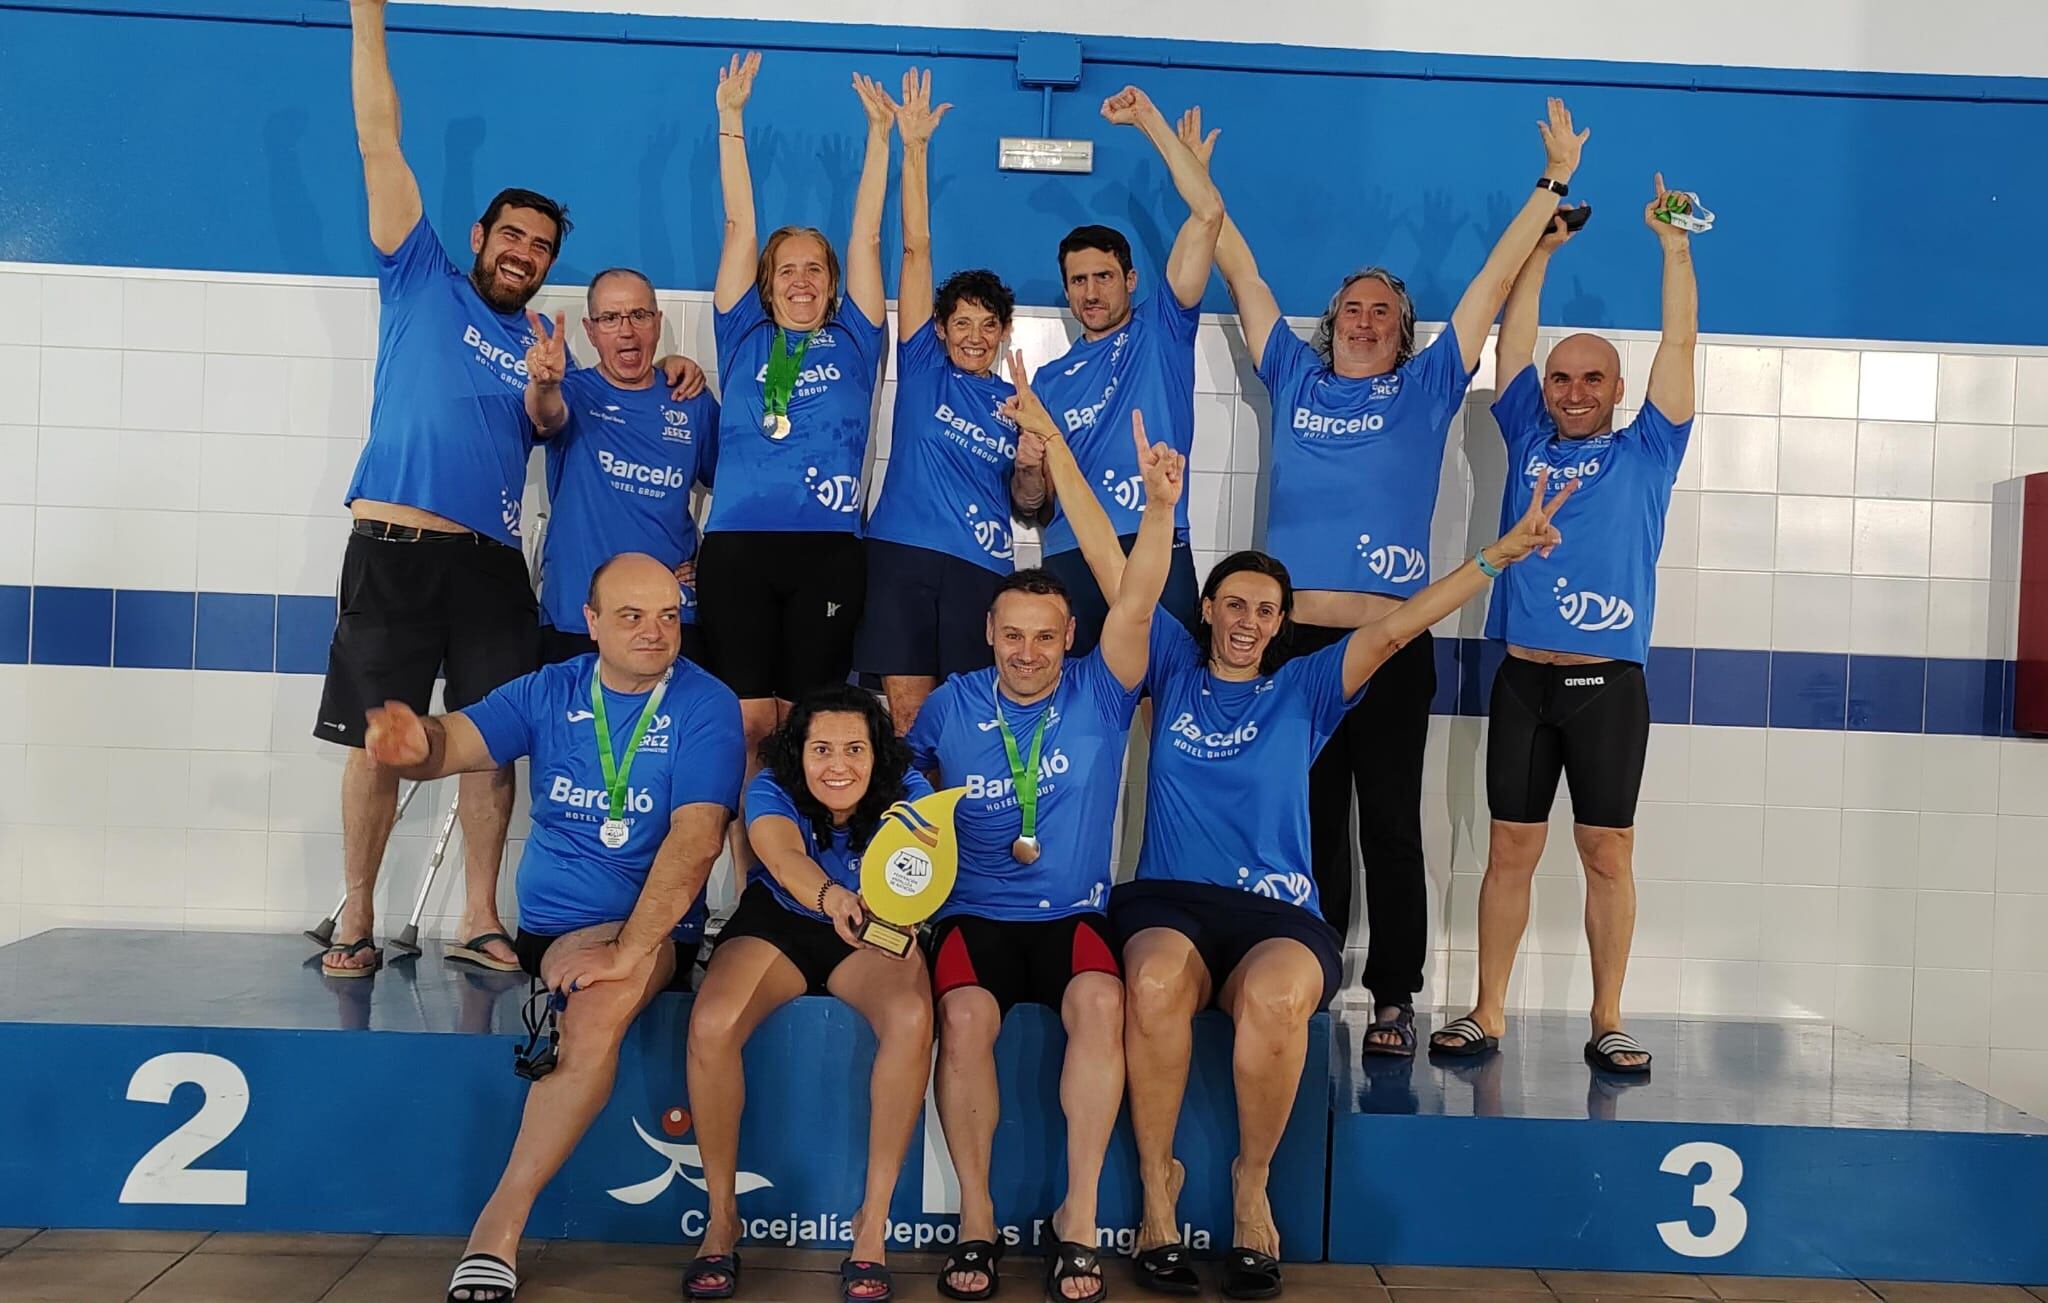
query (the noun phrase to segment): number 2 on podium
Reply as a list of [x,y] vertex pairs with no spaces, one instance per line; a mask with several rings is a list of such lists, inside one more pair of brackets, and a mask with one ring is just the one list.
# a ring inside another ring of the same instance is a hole
[[1744,1175],[1743,1161],[1735,1151],[1720,1143],[1697,1141],[1677,1145],[1661,1160],[1660,1171],[1685,1177],[1704,1164],[1707,1176],[1693,1189],[1693,1207],[1707,1209],[1713,1217],[1712,1225],[1705,1235],[1695,1234],[1686,1219],[1661,1222],[1656,1228],[1665,1245],[1674,1252],[1690,1258],[1721,1257],[1738,1247],[1746,1235],[1749,1215],[1744,1204],[1733,1195]]

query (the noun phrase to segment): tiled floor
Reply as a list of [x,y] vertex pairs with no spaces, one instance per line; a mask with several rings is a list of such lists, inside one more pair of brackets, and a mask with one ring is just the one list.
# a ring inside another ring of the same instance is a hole
[[[13,1303],[407,1303],[442,1299],[460,1241],[403,1237],[0,1230],[0,1299]],[[1637,1303],[1648,1299],[1798,1303],[2045,1303],[2048,1287],[1915,1284],[1649,1274],[1340,1266],[1290,1265],[1285,1298],[1302,1303]],[[617,1303],[674,1298],[688,1250],[679,1246],[555,1243],[523,1246],[521,1303]],[[836,1252],[762,1249],[746,1251],[743,1303],[832,1303],[837,1298]],[[898,1298],[908,1303],[937,1301],[935,1255],[898,1256]],[[1015,1301],[1040,1298],[1035,1260],[1010,1262],[1005,1296]],[[1112,1291],[1124,1301],[1145,1295],[1113,1271]],[[1201,1297],[1221,1299],[1212,1283]]]

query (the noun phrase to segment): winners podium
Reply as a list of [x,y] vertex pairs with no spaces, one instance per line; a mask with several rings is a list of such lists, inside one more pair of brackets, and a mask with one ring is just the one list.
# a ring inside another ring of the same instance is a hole
[[[1272,1202],[1288,1260],[2007,1282],[2048,1281],[2048,1125],[1889,1051],[1819,1024],[1637,1020],[1631,1028],[1657,1055],[1653,1080],[1636,1086],[1591,1073],[1581,1061],[1582,1017],[1518,1016],[1499,1056],[1472,1063],[1357,1059],[1361,1022],[1320,1014],[1311,1024],[1307,1071],[1273,1168]],[[0,1225],[463,1235],[495,1183],[514,1134],[526,1086],[512,1071],[526,979],[446,966],[438,944],[367,979],[326,980],[298,936],[60,930],[1,947]],[[750,1040],[738,1191],[748,1242],[823,1248],[847,1244],[864,1168],[871,1037],[855,1013],[833,1000],[804,998],[773,1015]],[[662,996],[626,1039],[615,1095],[534,1212],[532,1237],[690,1243],[701,1231],[706,1197],[682,1070],[688,996]],[[993,1158],[998,1221],[1021,1254],[1043,1245],[1065,1178],[1057,1082],[1065,1042],[1050,1010],[1015,1010],[997,1043],[1002,1105]],[[1228,1021],[1202,1014],[1176,1150],[1187,1168],[1183,1228],[1200,1256],[1230,1247],[1229,1163],[1237,1145]],[[939,1250],[957,1238],[957,1191],[929,1103],[893,1203],[892,1248]],[[1128,1250],[1139,1202],[1128,1120],[1119,1121],[1102,1183],[1102,1221],[1117,1250]]]

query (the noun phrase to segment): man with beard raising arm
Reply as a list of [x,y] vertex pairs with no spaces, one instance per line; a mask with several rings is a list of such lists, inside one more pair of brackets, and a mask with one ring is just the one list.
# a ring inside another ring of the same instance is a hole
[[[400,111],[386,51],[383,0],[352,0],[351,88],[363,163],[381,309],[370,432],[346,496],[355,520],[340,573],[339,609],[315,736],[351,747],[341,785],[347,897],[322,967],[327,976],[358,977],[376,971],[383,959],[373,940],[373,891],[395,814],[398,774],[363,753],[365,712],[391,698],[424,713],[437,675],[445,668],[445,706],[458,711],[534,667],[537,611],[520,548],[520,513],[532,428],[522,407],[527,348],[534,342],[522,310],[546,280],[570,226],[564,207],[535,191],[508,188],[494,197],[469,234],[473,263],[466,275],[448,256],[424,214],[419,185],[400,148]],[[496,909],[496,882],[514,795],[508,765],[458,780],[467,897],[459,935],[470,939],[450,956],[503,971],[517,967]]]
[[1493,1051],[1505,1033],[1505,1003],[1513,961],[1527,921],[1531,888],[1560,774],[1569,781],[1575,838],[1587,883],[1585,916],[1593,980],[1591,1035],[1583,1056],[1597,1070],[1641,1076],[1650,1070],[1651,1054],[1622,1029],[1621,995],[1634,924],[1633,824],[1651,724],[1644,675],[1655,601],[1655,572],[1670,495],[1693,426],[1697,290],[1688,234],[1656,216],[1666,193],[1660,174],[1644,217],[1662,252],[1663,332],[1639,415],[1617,432],[1613,415],[1625,392],[1616,347],[1592,333],[1576,334],[1556,344],[1540,370],[1531,365],[1547,261],[1571,234],[1557,223],[1524,264],[1504,307],[1497,370],[1505,380],[1493,409],[1508,451],[1503,518],[1530,484],[1546,475],[1578,490],[1556,520],[1567,543],[1506,575],[1493,598],[1485,633],[1509,644],[1492,689],[1487,756],[1490,848],[1478,909],[1479,995],[1472,1012],[1434,1033],[1430,1049],[1438,1055],[1469,1056]]

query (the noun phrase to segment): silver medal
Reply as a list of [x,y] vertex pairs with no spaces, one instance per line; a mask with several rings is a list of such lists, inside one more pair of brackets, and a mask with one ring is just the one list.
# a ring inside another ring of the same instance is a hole
[[1039,839],[1034,836],[1020,836],[1012,842],[1012,857],[1021,864],[1029,865],[1037,861],[1041,854]]
[[773,411],[764,412],[760,423],[762,431],[771,437],[777,437],[777,427],[778,417]]
[[624,819],[608,818],[602,822],[599,832],[600,841],[606,848],[616,850],[623,846],[628,838],[628,824]]

